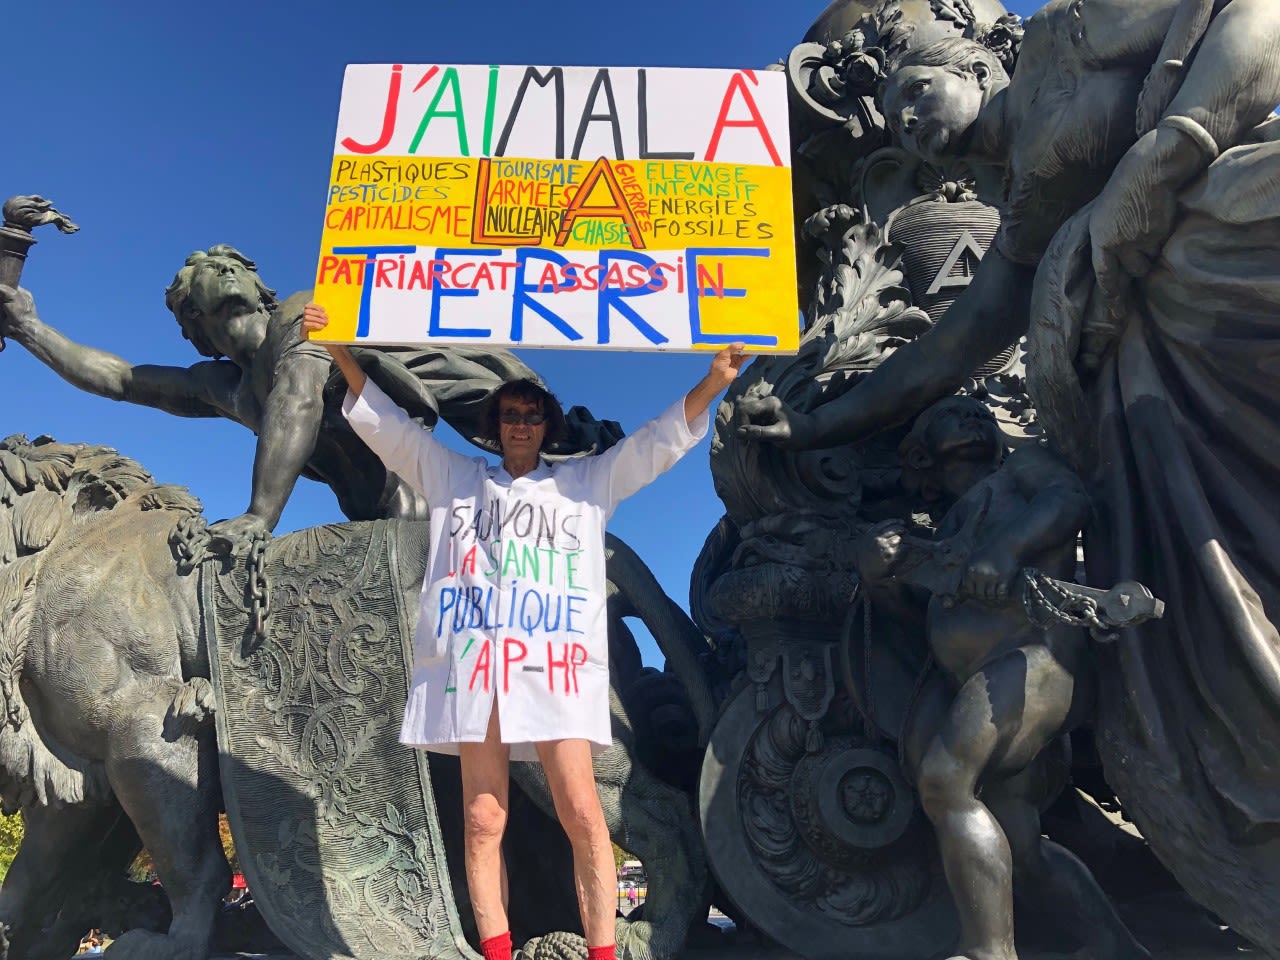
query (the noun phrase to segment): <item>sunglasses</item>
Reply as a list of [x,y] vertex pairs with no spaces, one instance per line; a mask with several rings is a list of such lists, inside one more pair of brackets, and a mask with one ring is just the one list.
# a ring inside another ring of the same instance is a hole
[[542,424],[546,419],[545,415],[540,412],[521,413],[517,411],[508,410],[500,413],[499,418],[500,422],[507,425],[513,425],[524,424],[532,426],[536,426]]

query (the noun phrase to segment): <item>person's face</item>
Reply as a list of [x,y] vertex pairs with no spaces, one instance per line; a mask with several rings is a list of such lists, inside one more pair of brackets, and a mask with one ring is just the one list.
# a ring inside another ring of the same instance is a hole
[[962,77],[942,67],[909,66],[896,71],[887,84],[884,99],[885,114],[890,127],[908,151],[925,160],[935,162],[958,154],[983,105],[984,93],[979,77],[970,75]]
[[214,316],[224,308],[232,305],[250,308],[256,307],[260,297],[252,272],[237,260],[223,256],[211,256],[202,260],[194,267],[191,283],[190,299],[193,306],[204,316]]
[[[504,458],[536,456],[541,449],[547,430],[542,404],[513,397],[504,397],[500,399],[499,414],[499,440]],[[529,423],[528,419],[538,419],[538,424]]]

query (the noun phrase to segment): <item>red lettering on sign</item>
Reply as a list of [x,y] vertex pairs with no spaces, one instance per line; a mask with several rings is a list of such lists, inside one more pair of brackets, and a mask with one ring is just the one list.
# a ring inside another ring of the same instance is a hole
[[[739,71],[733,75],[724,96],[705,158],[707,162],[714,162],[723,130],[730,127],[739,128],[752,128],[757,130],[774,165],[779,166],[783,165],[763,118],[748,87],[744,80],[744,76],[754,84],[759,84],[753,71]],[[735,93],[742,99],[750,115],[750,119],[730,120],[729,115],[733,102]]]
[[392,69],[387,100],[384,110],[383,122],[378,140],[371,144],[362,144],[350,137],[344,138],[341,142],[343,147],[355,154],[370,154],[377,153],[388,145],[393,135],[396,119],[398,99],[402,80],[403,64],[394,64]]
[[485,641],[482,646],[468,683],[468,691],[474,691],[478,676],[482,675],[483,683],[482,688],[485,693],[490,692],[490,677],[491,655],[489,642]]
[[[525,659],[528,652],[526,645],[518,639],[507,637],[503,642],[503,694],[509,692],[509,678],[511,665]],[[512,656],[513,647],[519,649],[518,655]]]

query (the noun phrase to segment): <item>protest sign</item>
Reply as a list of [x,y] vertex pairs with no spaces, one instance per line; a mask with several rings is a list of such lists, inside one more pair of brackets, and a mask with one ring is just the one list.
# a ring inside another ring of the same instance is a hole
[[684,351],[714,349],[739,339],[758,352],[795,352],[798,330],[785,77],[780,72],[739,70],[364,64],[346,68],[314,297],[330,313],[329,341]]

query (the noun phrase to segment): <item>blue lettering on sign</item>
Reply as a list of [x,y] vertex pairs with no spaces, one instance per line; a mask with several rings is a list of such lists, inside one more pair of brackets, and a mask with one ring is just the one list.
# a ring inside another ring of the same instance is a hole
[[563,269],[564,282],[553,286],[551,293],[573,288],[575,282],[570,278],[574,272],[567,258],[556,252],[534,248],[522,248],[517,251],[517,278],[513,288],[510,338],[513,343],[522,343],[524,333],[523,328],[525,306],[547,321],[572,342],[584,339],[582,335],[571,327],[567,322],[544,305],[532,299],[528,293],[542,290],[541,284],[531,284],[526,281],[527,262],[532,259],[558,264]]
[[569,633],[581,634],[585,632],[574,627],[573,622],[574,616],[580,612],[577,605],[586,603],[586,597],[582,596],[567,596],[566,601],[565,630]]
[[[597,313],[598,325],[598,344],[610,343],[610,311],[614,308],[653,344],[658,345],[668,342],[668,338],[647,323],[634,308],[623,302],[625,298],[644,296],[655,292],[659,288],[652,282],[631,289],[613,288],[607,285],[602,278],[599,292]],[[610,263],[614,261],[626,261],[638,264],[650,271],[656,267],[657,261],[645,255],[630,251],[616,251],[600,250],[599,259],[601,278],[607,277]]]
[[436,274],[447,269],[448,265],[444,258],[451,256],[462,256],[475,257],[484,256],[493,257],[501,254],[500,250],[487,250],[438,248],[433,255],[431,267],[433,296],[429,316],[428,334],[432,337],[445,336],[475,338],[486,338],[491,336],[491,330],[476,328],[444,328],[441,324],[440,315],[443,299],[447,297],[479,297],[479,289],[446,289],[440,283]]
[[736,334],[712,334],[703,332],[701,326],[700,303],[702,297],[709,296],[740,298],[746,296],[746,290],[739,288],[728,288],[717,291],[700,288],[698,270],[700,257],[770,257],[770,250],[766,248],[689,248],[686,252],[687,292],[690,319],[691,343],[721,345],[737,342],[755,346],[776,346],[778,342],[777,336]]
[[368,336],[370,323],[370,310],[376,262],[379,255],[413,254],[418,249],[414,246],[395,245],[397,246],[343,247],[333,247],[334,255],[362,255],[366,257],[356,333],[357,337]]

